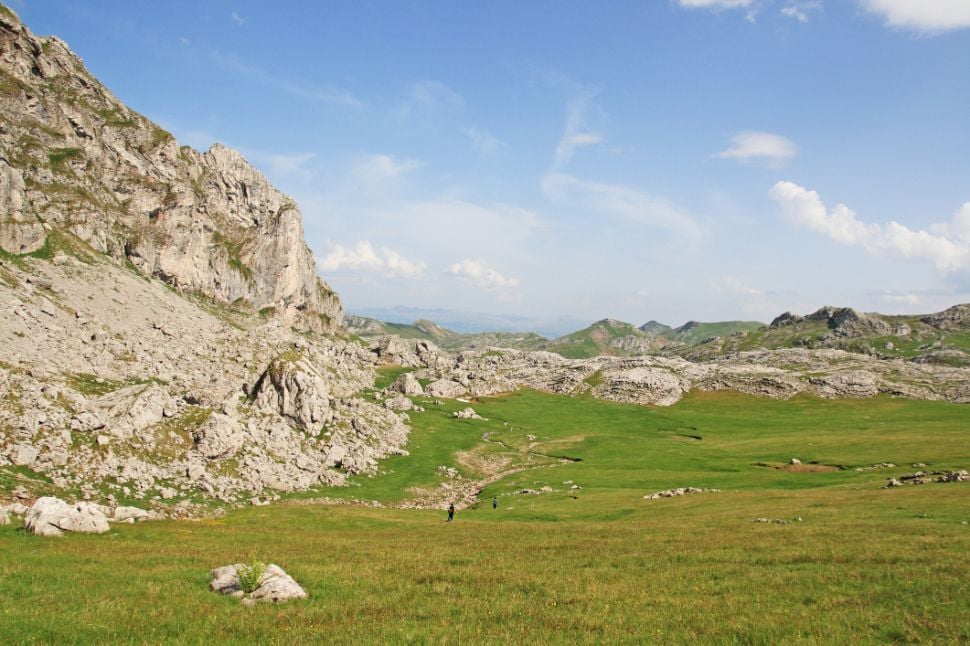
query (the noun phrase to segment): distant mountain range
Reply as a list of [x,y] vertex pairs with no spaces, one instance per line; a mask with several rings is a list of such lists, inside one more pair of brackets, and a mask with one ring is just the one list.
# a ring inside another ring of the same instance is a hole
[[352,314],[389,323],[410,324],[418,320],[433,321],[438,325],[459,333],[496,332],[532,332],[547,338],[555,338],[573,331],[587,325],[589,320],[570,317],[541,318],[512,315],[499,315],[448,309],[429,309],[401,306],[396,306],[391,308],[353,308]]
[[[855,309],[826,306],[804,317],[785,312],[766,325],[757,321],[689,322],[675,328],[652,320],[640,326],[613,319],[603,319],[583,328],[551,339],[532,332],[480,331],[485,322],[479,322],[476,332],[460,332],[427,319],[420,319],[410,323],[386,322],[369,317],[349,315],[346,320],[349,332],[366,338],[394,334],[402,337],[427,339],[449,351],[499,347],[555,352],[568,358],[586,358],[596,356],[634,356],[652,354],[680,356],[692,360],[706,360],[747,350],[788,348],[795,347],[839,349],[882,357],[961,366],[970,364],[970,305],[957,305],[942,312],[925,315],[887,315],[859,312]],[[496,317],[508,323],[515,317]],[[394,308],[399,314],[407,308]]]

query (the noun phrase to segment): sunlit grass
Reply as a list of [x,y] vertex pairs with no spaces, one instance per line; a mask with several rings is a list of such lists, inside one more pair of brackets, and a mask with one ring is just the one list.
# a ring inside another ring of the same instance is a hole
[[[450,402],[413,415],[412,456],[383,462],[385,473],[343,493],[401,498],[401,487],[434,482],[436,463],[452,464],[455,450],[496,450],[480,441],[483,431],[506,442],[510,458],[529,460],[521,448],[583,460],[565,463],[550,461],[490,485],[483,497],[499,496],[501,506],[460,511],[455,523],[445,523],[443,512],[289,505],[244,509],[217,520],[148,523],[117,527],[108,535],[39,539],[12,527],[0,527],[0,633],[9,644],[22,642],[439,643],[774,643],[800,641],[829,643],[958,642],[970,639],[970,602],[964,590],[970,571],[970,490],[965,482],[881,489],[885,476],[913,470],[908,463],[925,462],[935,468],[970,465],[969,412],[959,405],[887,399],[826,401],[806,398],[783,403],[731,394],[698,394],[671,408],[644,408],[525,392],[472,403],[489,421],[452,419],[449,411],[465,404]],[[308,589],[308,600],[251,609],[207,590],[208,569],[242,560],[277,562]],[[648,501],[641,496],[662,489],[688,485],[721,488],[722,492]],[[816,473],[781,469],[791,457],[851,468]],[[542,495],[518,495],[516,490],[543,484],[556,490]],[[899,468],[857,471],[853,468],[889,461]],[[756,517],[789,520],[788,524],[754,523]],[[571,480],[583,487],[574,491],[562,483]]]

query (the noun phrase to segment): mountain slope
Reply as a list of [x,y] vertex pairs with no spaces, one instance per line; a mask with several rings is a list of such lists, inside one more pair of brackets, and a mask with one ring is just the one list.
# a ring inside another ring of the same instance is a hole
[[34,37],[8,9],[0,13],[0,200],[4,212],[0,225],[0,249],[11,254],[49,254],[75,236],[96,251],[132,263],[136,268],[177,288],[279,315],[285,323],[315,331],[339,330],[343,314],[338,297],[316,274],[313,256],[304,242],[300,211],[293,201],[278,191],[238,153],[218,144],[204,154],[178,145],[170,134],[124,105],[86,70],[81,60],[58,37]]
[[339,299],[315,274],[312,256],[304,241],[299,210],[236,153],[219,145],[204,154],[178,147],[167,133],[120,103],[90,75],[60,39],[34,37],[9,10],[0,8],[0,373],[0,498],[8,499],[13,489],[26,488],[28,499],[47,494],[152,508],[173,515],[186,514],[202,501],[238,504],[253,497],[342,483],[349,473],[375,473],[378,459],[403,452],[409,433],[406,418],[360,394],[374,385],[376,354],[336,336],[342,317]]

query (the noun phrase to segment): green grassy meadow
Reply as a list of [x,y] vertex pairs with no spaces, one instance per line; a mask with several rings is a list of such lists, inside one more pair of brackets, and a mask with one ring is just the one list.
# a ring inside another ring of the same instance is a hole
[[[450,401],[435,405],[417,396],[427,412],[412,414],[411,456],[389,458],[375,477],[354,477],[349,487],[305,494],[379,501],[389,506],[410,496],[410,487],[435,488],[446,478],[436,467],[452,466],[468,478],[498,477],[482,491],[482,505],[461,511],[450,525],[441,511],[296,504],[299,500],[229,512],[224,518],[115,526],[109,534],[45,539],[28,535],[16,526],[0,527],[0,635],[5,643],[330,643],[958,643],[970,641],[970,482],[880,489],[886,477],[912,472],[919,461],[931,469],[970,468],[970,407],[886,398],[829,401],[802,397],[780,402],[730,393],[694,393],[670,408],[641,407],[522,391],[471,403],[486,420],[457,420],[450,413],[468,404]],[[306,587],[308,600],[249,608],[207,590],[208,570],[220,565],[253,558],[278,563]],[[722,491],[646,501],[643,495],[685,485]],[[789,520],[787,524],[751,522],[758,517]],[[793,456],[805,463],[796,469],[786,464]],[[551,487],[539,496],[517,492]],[[868,468],[884,462],[896,463],[895,468]]]

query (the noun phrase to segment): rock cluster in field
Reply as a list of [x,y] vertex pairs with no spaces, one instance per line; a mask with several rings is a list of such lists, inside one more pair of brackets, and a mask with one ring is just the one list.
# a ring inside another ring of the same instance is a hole
[[707,488],[684,487],[677,488],[661,491],[643,496],[643,499],[648,500],[652,500],[664,498],[668,498],[682,496],[690,494],[707,493],[712,493],[719,492],[719,489]]
[[209,573],[212,578],[209,589],[239,598],[244,605],[253,605],[257,603],[279,603],[294,599],[307,598],[307,593],[293,578],[277,565],[269,564],[266,568],[255,589],[248,593],[243,590],[239,575],[239,569],[247,566],[240,564],[217,567]]
[[25,516],[24,525],[26,530],[41,536],[59,536],[69,532],[82,533],[103,533],[109,530],[109,523],[134,523],[140,521],[157,519],[163,517],[160,513],[131,506],[113,506],[84,501],[70,504],[56,497],[45,496],[37,499],[29,509],[22,505],[13,506],[9,509],[0,508],[0,513],[5,514],[14,513]]
[[918,471],[911,474],[900,476],[899,478],[893,477],[888,478],[886,483],[883,488],[934,483],[961,482],[970,481],[970,475],[967,470],[961,470],[943,471]]

